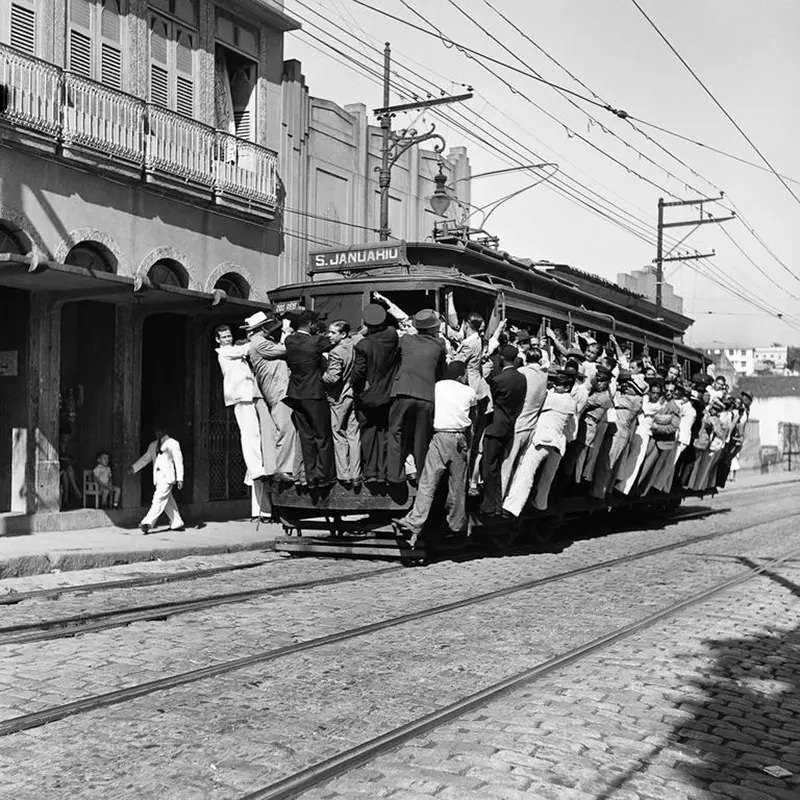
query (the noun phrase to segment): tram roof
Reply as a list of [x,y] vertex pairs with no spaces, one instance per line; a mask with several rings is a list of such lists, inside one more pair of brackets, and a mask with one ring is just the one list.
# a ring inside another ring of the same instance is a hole
[[[378,244],[346,246],[327,252],[328,259],[318,259],[319,252],[311,253],[310,281],[282,286],[269,293],[276,298],[321,289],[345,292],[348,287],[366,281],[389,288],[393,280],[403,280],[397,290],[412,290],[414,282],[421,288],[431,288],[432,281],[445,285],[459,284],[483,291],[514,293],[521,302],[526,295],[530,303],[535,298],[543,307],[536,312],[547,315],[548,305],[581,317],[581,310],[590,316],[611,316],[621,325],[628,324],[668,338],[683,334],[692,323],[692,319],[669,309],[659,308],[648,299],[619,288],[617,293],[606,283],[595,292],[584,282],[580,285],[566,277],[553,274],[538,266],[476,243],[444,243],[391,241]],[[397,251],[397,258],[349,263],[346,256],[382,249]],[[592,327],[603,327],[594,318]]]

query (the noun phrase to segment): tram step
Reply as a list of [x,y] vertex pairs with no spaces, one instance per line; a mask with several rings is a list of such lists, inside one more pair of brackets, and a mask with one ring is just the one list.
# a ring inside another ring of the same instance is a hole
[[421,547],[412,548],[406,543],[391,537],[343,537],[283,536],[275,539],[275,551],[296,554],[348,556],[357,557],[376,557],[386,559],[415,560],[425,558],[425,550]]

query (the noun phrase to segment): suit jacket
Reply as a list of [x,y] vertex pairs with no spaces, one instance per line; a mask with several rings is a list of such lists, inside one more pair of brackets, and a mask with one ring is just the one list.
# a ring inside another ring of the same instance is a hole
[[329,401],[336,402],[353,396],[351,381],[353,368],[354,354],[354,344],[351,338],[345,338],[328,353],[327,366],[322,378]]
[[467,377],[469,385],[476,393],[478,400],[490,397],[489,388],[482,371],[483,343],[479,333],[473,333],[463,339],[452,360],[463,361],[467,369]]
[[263,334],[257,333],[249,342],[248,355],[258,387],[263,398],[271,409],[286,397],[289,380],[289,371],[285,361],[286,349],[284,345],[267,338]]
[[286,349],[286,359],[290,372],[289,385],[287,395],[287,400],[318,399],[325,399],[325,394],[322,376],[325,366],[323,354],[333,348],[332,342],[323,335],[311,335],[299,332],[288,335],[284,342]]
[[526,383],[526,393],[524,403],[515,423],[515,432],[520,433],[534,430],[547,393],[547,371],[538,365],[530,364],[517,369],[524,376]]
[[155,440],[150,443],[146,451],[132,466],[133,472],[138,472],[149,463],[154,462],[153,475],[153,484],[168,483],[182,482],[184,478],[184,469],[182,453],[179,443],[167,435],[160,440]]
[[440,338],[419,334],[402,336],[399,343],[399,362],[391,392],[392,397],[405,396],[434,403],[434,384],[443,377],[445,363],[445,346]]
[[380,330],[370,332],[356,343],[354,350],[354,360],[352,376],[352,385],[354,394],[360,405],[366,408],[376,407],[390,403],[391,397],[391,390],[395,372],[398,352],[398,335],[395,328],[388,326]]
[[491,392],[494,409],[492,421],[485,429],[484,435],[495,438],[509,438],[513,436],[515,421],[523,407],[527,390],[527,383],[523,375],[515,367],[507,367],[498,374],[489,376],[488,381]]

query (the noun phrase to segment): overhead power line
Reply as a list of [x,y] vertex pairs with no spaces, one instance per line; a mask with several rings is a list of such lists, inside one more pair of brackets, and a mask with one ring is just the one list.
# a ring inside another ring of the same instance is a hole
[[637,0],[630,0],[672,52],[689,72],[713,102],[754,150],[768,168],[787,190],[796,202],[800,205],[800,198],[791,188],[784,179],[775,169],[770,162],[747,134],[739,125],[722,105],[715,96],[686,61],[679,53],[644,10]]
[[[653,243],[652,229],[649,222],[644,221],[617,205],[612,203],[617,210],[610,213],[599,208],[579,189],[569,188],[565,185],[554,187],[567,198],[585,207],[593,213],[605,218],[649,244]],[[473,125],[470,121],[458,122],[439,111],[438,116],[470,137],[483,144],[507,163],[521,164],[517,148],[522,148],[539,160],[543,157],[507,133],[507,129],[500,129],[481,116],[481,120],[497,130],[499,134],[509,138],[515,145],[504,152],[497,149],[500,139],[494,134],[487,133],[479,125],[475,125],[485,136],[478,135],[473,129]],[[783,313],[771,309],[768,302],[759,299],[757,294],[734,279],[730,273],[716,272],[716,279],[692,267],[700,274],[733,294],[738,298],[761,309],[768,315],[784,319]],[[372,80],[378,83],[381,77],[377,70],[371,70],[365,66],[363,49],[354,50],[359,58],[352,58],[321,38],[310,36],[333,51],[347,58],[349,68],[364,72]],[[416,89],[408,90],[396,85],[396,91],[401,96],[406,96],[411,99],[418,97],[417,91],[430,92],[426,88],[417,84]],[[364,41],[350,31],[338,25],[323,14],[319,14],[327,22],[358,41],[362,46]],[[401,66],[404,70],[425,81],[430,80],[406,66]],[[631,218],[633,222],[627,224],[618,216],[620,212]],[[338,36],[334,33],[337,43],[346,46]],[[594,192],[578,181],[577,184],[590,192]],[[462,119],[467,120],[465,113],[457,112]],[[642,226],[642,233],[630,225]],[[299,1],[304,6],[315,13],[320,13]],[[736,288],[732,289],[730,284],[736,284]],[[399,72],[394,73],[400,78]],[[575,182],[574,178],[568,180]]]

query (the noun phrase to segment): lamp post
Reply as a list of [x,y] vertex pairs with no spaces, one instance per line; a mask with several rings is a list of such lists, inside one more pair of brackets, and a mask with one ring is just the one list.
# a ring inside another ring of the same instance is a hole
[[470,91],[461,95],[440,97],[412,103],[390,106],[391,48],[387,41],[384,51],[383,107],[373,111],[379,120],[382,133],[381,165],[375,168],[379,175],[380,203],[379,238],[382,242],[389,239],[391,233],[389,225],[389,191],[391,183],[391,168],[410,147],[432,139],[439,140],[434,147],[434,153],[440,154],[445,148],[445,140],[435,129],[434,123],[427,132],[420,134],[415,128],[408,128],[393,133],[391,120],[397,112],[413,110],[470,99],[474,94]]
[[[431,209],[439,216],[444,216],[453,201],[464,209],[459,227],[464,228],[469,217],[476,212],[481,212],[490,206],[495,206],[484,217],[481,227],[483,226],[490,215],[502,204],[544,181],[549,179],[558,169],[558,165],[551,162],[545,162],[489,171],[456,179],[450,185],[451,190],[458,182],[525,170],[538,169],[546,167],[553,167],[554,171],[542,179],[532,184],[527,185],[481,207],[477,207],[459,200],[447,192],[447,177],[442,170],[442,165],[440,161],[439,166],[439,173],[434,177],[435,189],[430,201]],[[473,211],[468,214],[466,206],[472,206]]]

